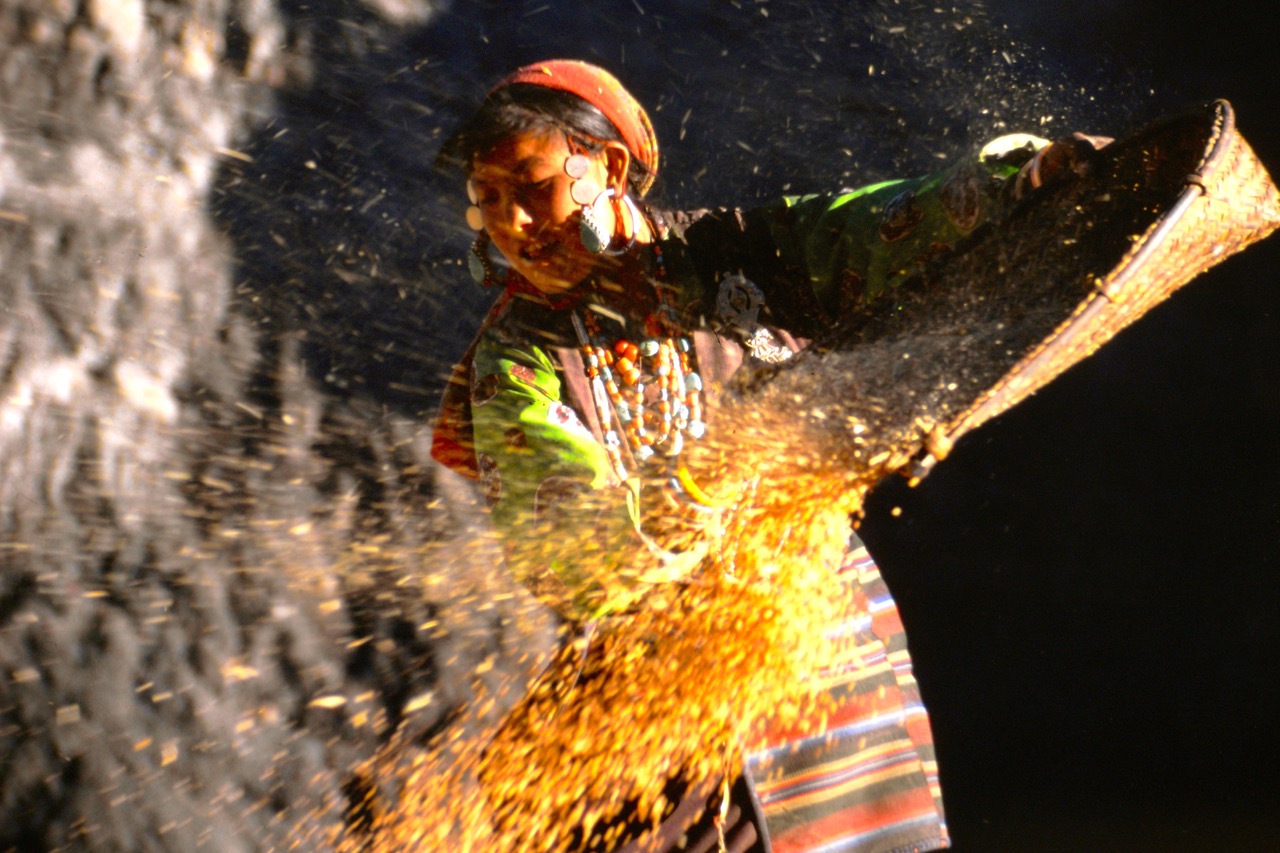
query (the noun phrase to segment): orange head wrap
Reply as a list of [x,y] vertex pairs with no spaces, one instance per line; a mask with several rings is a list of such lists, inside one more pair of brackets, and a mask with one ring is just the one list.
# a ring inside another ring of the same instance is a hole
[[576,95],[594,106],[614,125],[630,153],[646,170],[638,182],[637,191],[641,197],[649,190],[658,171],[659,157],[657,138],[647,114],[636,100],[612,74],[598,67],[582,61],[557,59],[535,63],[518,69],[498,83],[492,92],[513,84],[530,84],[563,91]]

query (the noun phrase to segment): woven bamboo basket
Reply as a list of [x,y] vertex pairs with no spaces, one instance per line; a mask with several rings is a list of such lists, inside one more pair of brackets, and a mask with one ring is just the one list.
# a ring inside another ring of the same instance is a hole
[[[1028,351],[1003,377],[965,408],[930,433],[923,452],[910,469],[914,477],[924,476],[960,436],[1007,410],[1086,357],[1196,276],[1280,227],[1280,198],[1270,177],[1236,127],[1233,110],[1227,101],[1219,100],[1179,115],[1164,118],[1104,151],[1114,177],[1129,175],[1136,190],[1159,195],[1161,183],[1173,183],[1173,203],[1151,210],[1151,220],[1129,249],[1109,270],[1094,276],[1089,293],[1055,330]],[[1080,197],[1078,190],[1041,201],[1045,207],[1069,207]]]

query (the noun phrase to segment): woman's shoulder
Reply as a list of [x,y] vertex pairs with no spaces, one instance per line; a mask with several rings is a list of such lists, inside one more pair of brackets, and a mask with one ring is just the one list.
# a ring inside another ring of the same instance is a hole
[[478,347],[485,349],[518,349],[543,350],[560,346],[572,345],[573,331],[567,311],[554,310],[536,297],[518,291],[504,295],[504,304],[492,315],[479,336]]

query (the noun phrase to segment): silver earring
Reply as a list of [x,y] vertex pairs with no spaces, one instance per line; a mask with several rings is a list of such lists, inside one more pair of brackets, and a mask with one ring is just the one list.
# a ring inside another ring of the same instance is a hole
[[601,215],[597,213],[597,208],[602,202],[607,204],[609,199],[614,196],[614,189],[608,188],[597,195],[591,203],[583,205],[581,211],[580,240],[587,251],[593,254],[601,254],[607,251],[612,239],[612,234],[605,230]]
[[470,249],[468,256],[468,270],[471,277],[476,283],[489,287],[495,287],[499,284],[496,273],[489,255],[490,238],[487,231],[480,230]]
[[[642,217],[640,210],[627,193],[617,194],[611,187],[597,196],[592,204],[582,206],[580,237],[583,247],[593,254],[623,255],[636,244],[636,230]],[[616,249],[611,248],[613,235],[604,228],[602,215],[598,211],[599,205],[608,203],[610,198],[616,198],[615,209],[615,223],[620,222],[624,206],[634,224],[628,241],[626,245]]]

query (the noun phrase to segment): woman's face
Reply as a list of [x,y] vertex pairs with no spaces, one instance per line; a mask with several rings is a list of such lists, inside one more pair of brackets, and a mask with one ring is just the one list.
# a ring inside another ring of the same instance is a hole
[[[586,153],[589,169],[579,180],[601,191],[610,186],[619,187],[621,178],[610,179],[610,164],[618,161],[617,153],[610,148],[596,153],[571,151],[567,138],[561,133],[525,132],[509,136],[487,153],[474,157],[470,178],[485,227],[495,245],[513,268],[538,289],[551,294],[572,288],[590,274],[599,259],[584,248],[580,239],[580,207],[570,194],[575,180],[565,172],[565,161],[575,153]],[[611,211],[605,214],[604,228],[611,232],[614,225]]]

